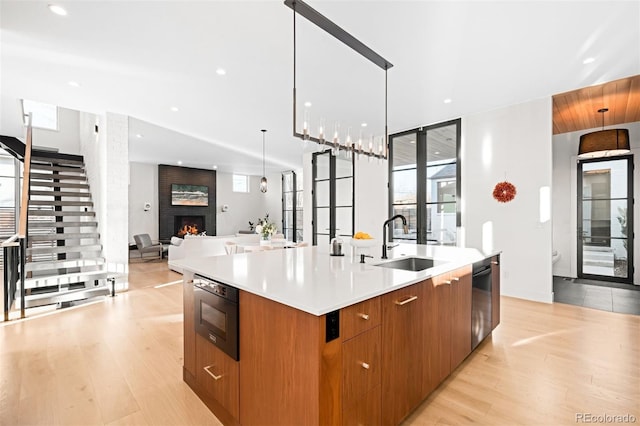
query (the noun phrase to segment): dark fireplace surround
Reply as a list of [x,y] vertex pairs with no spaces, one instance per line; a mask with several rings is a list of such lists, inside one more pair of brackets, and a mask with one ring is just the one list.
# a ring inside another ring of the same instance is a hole
[[[159,240],[168,240],[174,236],[178,236],[178,230],[185,227],[196,226],[199,233],[205,230],[207,235],[216,235],[216,171],[165,165],[158,165],[159,216]],[[180,184],[203,185],[209,188],[208,206],[171,206],[171,184]]]

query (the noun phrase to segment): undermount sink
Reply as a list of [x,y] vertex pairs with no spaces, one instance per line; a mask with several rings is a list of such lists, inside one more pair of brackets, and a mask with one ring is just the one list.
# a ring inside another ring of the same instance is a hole
[[433,259],[425,258],[409,257],[374,265],[375,266],[396,269],[400,269],[410,271],[421,271],[433,267],[434,263]]

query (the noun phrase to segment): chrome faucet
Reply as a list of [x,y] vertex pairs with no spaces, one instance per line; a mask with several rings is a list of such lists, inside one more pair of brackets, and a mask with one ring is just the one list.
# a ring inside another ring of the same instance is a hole
[[382,255],[382,259],[387,259],[387,225],[392,222],[396,219],[400,218],[402,221],[404,234],[408,234],[408,227],[406,218],[403,215],[397,214],[384,222],[383,227],[383,236]]

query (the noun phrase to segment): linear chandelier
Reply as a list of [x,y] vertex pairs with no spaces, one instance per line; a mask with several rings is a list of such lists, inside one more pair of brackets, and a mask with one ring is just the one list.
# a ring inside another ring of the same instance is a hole
[[[284,4],[293,10],[293,135],[305,141],[311,141],[331,148],[334,152],[345,151],[348,157],[352,154],[360,154],[381,159],[388,159],[387,90],[387,70],[394,66],[388,61],[350,34],[301,0],[285,0]],[[349,133],[345,139],[345,143],[341,143],[337,130],[331,139],[326,138],[326,128],[320,125],[317,136],[311,136],[309,128],[309,123],[306,116],[303,125],[302,132],[297,130],[297,106],[296,83],[296,14],[299,14],[317,26],[357,52],[385,71],[384,93],[384,135],[376,148],[374,135],[368,143],[360,138],[356,141],[352,140]]]

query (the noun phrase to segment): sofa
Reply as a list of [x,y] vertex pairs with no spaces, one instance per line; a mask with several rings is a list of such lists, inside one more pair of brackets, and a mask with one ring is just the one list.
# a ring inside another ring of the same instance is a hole
[[171,261],[191,257],[201,257],[222,255],[226,255],[225,244],[230,241],[239,244],[251,244],[259,242],[259,234],[252,234],[217,236],[199,236],[187,235],[183,238],[173,237],[168,248],[168,254],[169,268],[177,272],[182,273],[182,269],[171,265]]

